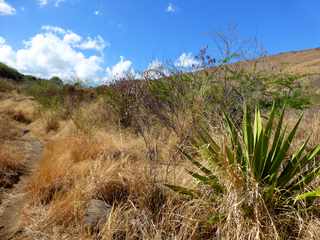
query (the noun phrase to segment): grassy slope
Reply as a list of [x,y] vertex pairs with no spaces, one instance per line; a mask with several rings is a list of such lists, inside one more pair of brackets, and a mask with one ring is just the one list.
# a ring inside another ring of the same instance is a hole
[[317,49],[311,49],[300,51],[295,51],[277,54],[277,55],[266,57],[261,60],[263,60],[277,66],[277,65],[281,65],[287,69],[294,72],[301,73],[320,73],[320,48],[315,48]]

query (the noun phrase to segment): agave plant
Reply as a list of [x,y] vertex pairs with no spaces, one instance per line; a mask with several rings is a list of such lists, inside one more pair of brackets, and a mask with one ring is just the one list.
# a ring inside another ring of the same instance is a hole
[[283,126],[283,122],[285,109],[282,110],[280,117],[275,127],[275,131],[273,134],[273,128],[276,112],[273,106],[268,120],[264,126],[259,108],[256,109],[253,125],[250,116],[245,107],[242,128],[239,134],[231,119],[226,116],[226,120],[231,138],[231,147],[226,147],[226,152],[230,163],[236,163],[241,165],[243,175],[249,172],[264,190],[269,198],[277,191],[281,193],[285,196],[291,196],[301,191],[313,181],[320,174],[320,162],[314,160],[320,151],[320,144],[313,147],[310,151],[306,151],[309,138],[290,156],[289,151],[302,118],[301,116],[291,131],[287,132],[287,126]]
[[[226,114],[225,117],[228,131],[226,144],[222,147],[213,139],[205,128],[200,128],[194,142],[201,158],[207,161],[211,166],[214,165],[222,170],[229,169],[240,169],[237,173],[239,177],[247,184],[253,178],[261,189],[266,199],[271,199],[276,193],[285,198],[290,198],[298,195],[320,174],[320,162],[316,157],[320,152],[320,145],[317,145],[308,151],[306,149],[308,144],[309,138],[292,154],[290,154],[290,148],[295,137],[297,130],[303,116],[301,116],[291,131],[287,131],[287,127],[283,123],[285,109],[283,109],[277,122],[276,120],[276,111],[274,105],[267,120],[264,125],[259,107],[256,108],[253,121],[245,106],[244,113],[241,129],[237,129],[233,121]],[[202,183],[209,185],[215,188],[218,186],[217,179],[211,170],[203,165],[200,161],[189,155],[185,154],[187,158],[194,164],[201,174],[196,173],[189,171],[191,175]],[[300,195],[300,199],[309,194]],[[176,191],[180,189],[175,188]]]

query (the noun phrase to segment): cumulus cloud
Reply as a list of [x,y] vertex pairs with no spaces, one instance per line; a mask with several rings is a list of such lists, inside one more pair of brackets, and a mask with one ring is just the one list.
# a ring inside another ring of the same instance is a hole
[[78,45],[79,48],[85,50],[93,50],[102,51],[108,46],[110,46],[110,44],[105,42],[103,38],[99,35],[97,37],[93,38],[89,37]]
[[200,64],[200,62],[194,57],[192,53],[182,53],[175,62],[175,66],[181,68],[189,68],[198,67]]
[[[103,62],[103,57],[100,51],[103,51],[106,45],[105,42],[101,36],[93,38],[85,38],[69,30],[51,26],[43,26],[41,32],[37,34],[30,39],[24,42],[24,47],[15,51],[11,46],[7,44],[4,38],[0,37],[0,61],[12,66],[24,73],[46,78],[57,76],[67,80],[78,79],[86,81],[97,81],[98,79],[103,77],[104,71],[102,66]],[[88,41],[97,42],[96,46],[92,42],[90,46],[86,46],[86,49],[96,50],[96,52],[88,56],[82,50],[84,49],[82,45],[88,44]]]
[[84,40],[82,37],[75,33],[69,30],[66,30],[62,28],[55,26],[51,26],[45,25],[47,26],[42,26],[42,30],[49,32],[52,32],[59,35],[63,35],[64,41],[65,41],[71,44],[77,44],[76,47],[83,50],[90,50],[103,51],[105,48],[110,46],[110,43],[107,42],[99,35],[93,38],[92,37],[88,37]]
[[8,3],[4,0],[0,0],[0,15],[14,15],[16,13],[16,9],[13,7]]
[[78,43],[82,41],[82,37],[75,33],[71,32],[67,33],[66,33],[63,38],[64,42],[68,43],[72,45],[78,44]]
[[[130,75],[134,78],[138,78],[142,77],[133,67],[133,62],[121,56],[119,61],[114,65],[109,67],[105,67],[104,56],[104,50],[109,44],[100,36],[90,37],[82,36],[72,31],[54,26],[43,26],[38,34],[23,42],[23,47],[19,49],[14,49],[6,42],[5,38],[0,36],[0,61],[18,69],[21,73],[29,74],[44,78],[50,78],[55,75],[65,80],[72,80],[77,79],[89,83],[99,84],[108,82],[126,77]],[[156,59],[149,64],[145,73],[147,77],[156,79],[164,75],[170,76],[170,69],[160,61]],[[183,53],[174,61],[174,66],[182,69],[187,72],[194,67],[200,66],[200,62],[190,53]]]
[[6,44],[6,40],[2,37],[0,35],[0,62],[4,62],[11,66],[15,65],[15,53],[13,49],[8,45]]
[[135,78],[138,78],[139,76],[134,70],[132,65],[133,65],[132,61],[125,59],[122,55],[119,62],[113,66],[106,69],[106,73],[105,82],[109,82],[113,80],[117,80],[123,78],[124,78],[129,75]]
[[106,47],[110,45],[101,36],[91,37],[84,37],[69,30],[54,26],[42,26],[41,32],[32,37],[28,40],[23,42],[23,48],[15,50],[8,44],[4,38],[0,36],[0,61],[14,67],[24,74],[28,74],[44,78],[49,78],[56,76],[68,81],[76,80],[80,80],[90,84],[100,84],[123,78],[129,75],[135,78],[142,77],[133,69],[133,62],[120,56],[120,61],[111,67],[104,67],[104,56],[103,52]]
[[175,5],[174,5],[171,3],[169,3],[166,9],[166,12],[171,13],[172,13],[176,12],[176,8]]

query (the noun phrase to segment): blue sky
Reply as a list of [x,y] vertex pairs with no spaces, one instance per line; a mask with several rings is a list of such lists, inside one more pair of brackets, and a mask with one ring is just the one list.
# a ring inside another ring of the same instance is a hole
[[[215,42],[213,38],[215,32],[226,31],[230,25],[236,25],[239,37],[244,39],[256,38],[270,54],[286,51],[319,47],[320,33],[320,2],[316,0],[303,1],[299,0],[271,0],[267,1],[247,0],[226,0],[222,1],[202,0],[82,0],[0,0],[0,60],[16,67],[21,71],[45,77],[56,75],[67,78],[72,76],[90,81],[104,81],[124,71],[129,71],[133,73],[146,69],[152,63],[158,65],[167,60],[171,60],[178,65],[187,67],[191,63],[196,63],[194,57],[202,47],[209,45],[213,55]],[[73,42],[65,42],[65,36],[73,34]]]

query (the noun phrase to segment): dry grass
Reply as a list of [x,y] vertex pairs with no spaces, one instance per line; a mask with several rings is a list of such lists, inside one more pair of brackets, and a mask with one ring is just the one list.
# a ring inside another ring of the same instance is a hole
[[67,231],[71,226],[78,229],[78,236],[86,235],[82,222],[86,205],[90,199],[100,199],[113,206],[117,210],[127,208],[128,213],[138,208],[154,221],[158,221],[165,205],[170,198],[168,193],[154,176],[150,176],[150,172],[155,173],[162,172],[164,176],[168,168],[161,165],[154,171],[149,170],[150,165],[146,162],[146,153],[143,139],[132,136],[128,133],[124,135],[101,132],[91,139],[86,135],[78,135],[74,137],[57,139],[47,144],[42,160],[38,169],[32,177],[27,188],[32,197],[31,209],[45,209],[46,226],[34,226],[47,233],[52,226],[64,226],[61,231]]
[[19,136],[20,132],[18,128],[13,124],[11,119],[7,116],[3,115],[0,115],[0,143],[2,143],[8,141],[13,140]]
[[23,157],[15,151],[17,150],[13,148],[13,147],[7,144],[1,144],[0,147],[0,167],[1,171],[12,170],[18,170],[20,169],[22,165],[22,161]]
[[26,124],[29,124],[33,121],[22,111],[21,110],[14,112],[15,111],[11,112],[8,112],[8,115],[10,115],[12,119],[18,122]]
[[18,182],[19,178],[24,172],[25,169],[24,164],[23,156],[21,154],[17,153],[15,149],[10,145],[6,144],[1,144],[0,142],[0,188],[11,188],[14,184]]
[[10,188],[18,181],[20,176],[24,171],[24,159],[22,153],[20,153],[18,147],[14,141],[21,135],[22,131],[13,124],[11,119],[6,116],[0,116],[0,188]]
[[15,88],[16,90],[16,86],[13,83],[6,79],[0,78],[0,92],[9,92],[14,90]]
[[320,239],[320,230],[319,232],[320,226],[320,220],[318,219],[317,219],[310,221],[307,225],[305,231],[303,239],[306,240],[315,240]]
[[[245,192],[229,183],[225,182],[226,192],[220,196],[212,196],[210,190],[196,184],[185,172],[185,168],[189,164],[182,162],[174,147],[179,141],[172,133],[163,129],[153,129],[149,132],[145,132],[145,138],[136,135],[129,130],[124,131],[112,125],[106,128],[89,125],[94,123],[91,111],[82,110],[80,118],[78,114],[72,119],[79,131],[67,133],[61,125],[55,136],[46,145],[44,153],[38,169],[31,178],[26,190],[30,192],[31,198],[24,210],[24,225],[28,230],[24,239],[91,239],[115,240],[120,239],[175,239],[179,240],[196,239],[233,239],[237,240],[254,239],[290,239],[318,239],[319,221],[315,216],[305,216],[295,209],[283,211],[269,211],[255,187],[249,192]],[[100,199],[113,208],[100,231],[92,233],[85,230],[84,217],[90,199]],[[302,141],[310,131],[314,131],[310,144],[318,142],[320,118],[316,115],[306,116],[298,136],[298,142]],[[197,187],[202,193],[202,199],[191,199],[174,193],[162,185],[167,182],[190,187]],[[287,121],[290,125],[297,116],[293,114]],[[149,157],[152,151],[156,157]]]
[[[13,125],[29,123],[30,132],[45,141],[45,149],[38,167],[28,181],[25,189],[30,195],[23,210],[23,230],[21,239],[46,239],[50,240],[63,239],[69,240],[74,239],[94,240],[151,239],[160,240],[165,239],[186,240],[219,239],[242,240],[253,239],[258,240],[271,239],[320,239],[319,233],[320,227],[319,212],[307,213],[303,205],[298,208],[287,206],[283,209],[272,209],[265,201],[254,181],[247,192],[232,182],[225,171],[217,173],[225,188],[224,194],[216,194],[206,187],[198,184],[184,169],[191,169],[191,165],[184,161],[175,146],[185,143],[185,137],[192,132],[192,116],[178,109],[176,115],[170,117],[176,133],[164,128],[146,112],[132,113],[137,115],[137,123],[142,126],[124,129],[120,127],[118,116],[111,113],[111,107],[100,99],[89,102],[79,100],[77,96],[72,97],[72,90],[69,100],[56,112],[37,113],[38,106],[33,99],[16,96],[1,101],[0,110],[11,117],[0,117],[0,186],[6,186],[8,179],[24,170],[23,157],[15,152],[15,146],[11,145],[15,139],[21,137],[21,131]],[[306,114],[293,146],[298,146],[311,133],[310,146],[320,142],[320,117],[313,108]],[[84,221],[90,200],[101,200],[112,209],[98,231],[87,231]],[[177,194],[165,187],[164,182],[197,189],[201,193],[199,198],[192,198]],[[286,120],[290,127],[294,124],[298,114],[293,111]],[[303,57],[311,63],[314,56],[320,53],[316,51],[309,51]],[[213,132],[214,137],[223,141],[220,129]],[[290,57],[286,55],[275,56],[273,61]],[[298,72],[299,64],[292,62]],[[319,208],[318,202],[313,207]]]
[[[90,199],[101,199],[113,207],[112,212],[103,228],[98,234],[101,239],[205,239],[213,238],[222,239],[253,239],[263,231],[265,235],[262,239],[273,239],[276,235],[272,228],[271,221],[260,222],[252,217],[248,218],[244,213],[241,203],[249,198],[246,196],[242,196],[240,191],[233,189],[223,198],[215,202],[207,201],[206,196],[202,199],[196,200],[186,199],[169,191],[161,184],[170,179],[186,184],[190,179],[179,166],[175,166],[175,171],[168,171],[168,166],[161,164],[149,164],[145,154],[141,154],[144,149],[143,141],[139,138],[134,139],[129,135],[123,136],[108,134],[99,133],[98,138],[91,139],[84,135],[56,140],[47,145],[45,152],[38,171],[33,177],[28,188],[33,197],[33,203],[30,207],[30,211],[40,212],[45,224],[33,224],[33,230],[42,232],[47,235],[52,234],[51,230],[55,225],[59,230],[58,236],[65,236],[67,240],[77,237],[81,239],[95,239],[95,235],[88,235],[83,226],[83,219],[87,204]],[[268,217],[258,203],[255,209],[259,209],[262,219]],[[150,167],[156,168],[151,172]]]
[[58,114],[56,113],[49,113],[46,117],[46,133],[50,133],[48,132],[52,131],[57,132],[60,126],[60,122],[59,121],[60,119]]

